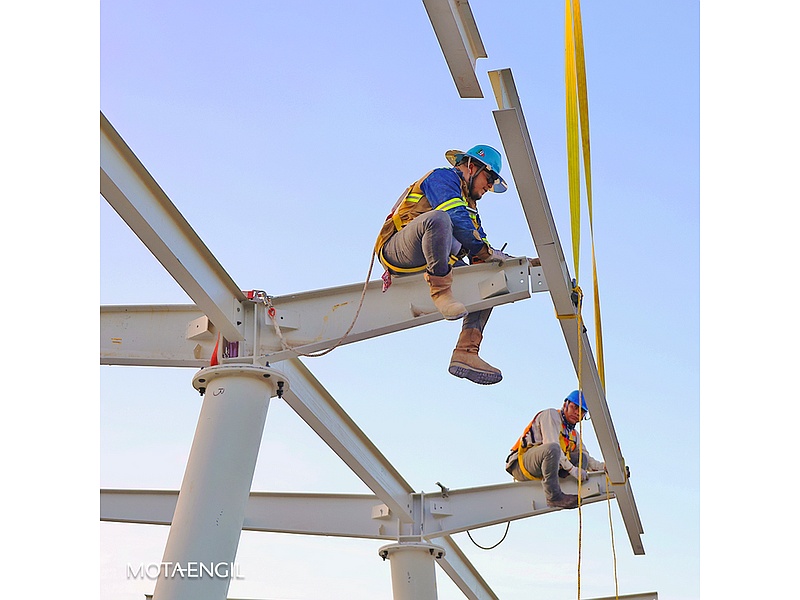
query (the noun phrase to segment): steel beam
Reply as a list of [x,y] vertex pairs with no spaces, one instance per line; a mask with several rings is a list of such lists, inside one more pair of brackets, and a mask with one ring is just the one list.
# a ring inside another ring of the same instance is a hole
[[461,98],[482,98],[483,94],[474,69],[477,59],[488,57],[479,34],[468,0],[422,0],[447,64]]
[[647,592],[645,593],[641,593],[621,595],[601,597],[596,597],[585,600],[658,600],[658,592]]
[[[245,510],[242,529],[254,531],[383,540],[398,540],[408,528],[399,529],[397,517],[378,495],[366,494],[342,494],[251,492]],[[407,504],[419,503],[424,508],[416,518],[420,538],[432,541],[458,533],[556,511],[546,506],[544,491],[539,481],[501,484],[454,490],[449,490],[446,497],[439,493],[411,493]],[[169,525],[177,502],[178,491],[121,490],[109,489],[100,492],[100,521]],[[605,493],[605,479],[602,473],[592,473],[589,480],[580,487],[584,506],[614,497]],[[577,482],[565,481],[561,485],[566,493],[577,493]]]
[[[211,317],[206,318],[201,308],[194,305],[101,306],[100,337],[100,364],[117,365],[200,367],[208,365],[217,340],[219,329]],[[238,318],[247,333],[245,343],[239,347],[238,356],[226,360],[235,362],[260,357],[272,364],[305,353],[311,353],[330,348],[346,333],[356,314],[364,285],[360,283],[270,298],[280,332],[279,336],[271,319],[266,318],[263,310],[256,312],[254,302],[242,302]],[[347,344],[441,320],[442,316],[433,306],[427,284],[421,274],[396,278],[384,294],[380,280],[370,281],[355,325],[342,344]],[[453,293],[472,311],[529,298],[531,293],[547,291],[541,267],[530,265],[530,259],[519,257],[500,263],[487,263],[454,269]],[[283,348],[281,337],[288,347],[296,348],[296,352]]]
[[378,449],[298,358],[277,363],[273,368],[282,372],[291,383],[290,389],[283,395],[283,399],[389,508],[395,517],[406,523],[413,522],[410,497],[414,491]]
[[588,337],[584,328],[579,329],[578,311],[573,300],[573,286],[561,245],[558,239],[555,225],[517,92],[510,69],[489,72],[499,109],[493,112],[497,126],[550,293],[576,373],[579,375],[593,425],[606,465],[610,479],[617,491],[618,504],[635,554],[645,554],[640,536],[643,530],[627,477],[624,458],[619,445]]
[[100,192],[108,202],[202,311],[230,341],[241,341],[243,338],[236,314],[241,311],[241,304],[246,298],[147,170],[101,112],[100,117]]
[[[291,387],[284,395],[284,399],[378,497],[406,527],[400,534],[414,532],[415,519],[412,510],[412,498],[413,490],[389,462],[363,433],[298,358],[279,362],[274,368],[283,372],[291,382]],[[442,567],[466,595],[471,588],[464,588],[465,582],[479,586],[480,593],[487,598],[493,597],[493,593],[485,581],[474,582],[470,574],[476,570],[467,560],[454,562],[446,555],[439,561]]]

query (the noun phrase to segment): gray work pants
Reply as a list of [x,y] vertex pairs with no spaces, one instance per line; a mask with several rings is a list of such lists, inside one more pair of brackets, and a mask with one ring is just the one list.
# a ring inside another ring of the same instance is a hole
[[[449,259],[451,255],[457,255],[461,248],[461,243],[453,237],[453,230],[451,218],[443,211],[431,210],[415,218],[389,239],[383,247],[383,255],[389,263],[401,268],[414,268],[426,265],[428,274],[440,277],[446,276],[450,271]],[[462,329],[477,329],[482,332],[493,309],[490,308],[471,313],[464,317]],[[462,266],[466,263],[459,261],[455,266]]]
[[[562,451],[558,443],[553,442],[527,448],[523,457],[524,465],[527,471],[536,478],[541,479],[547,499],[550,500],[559,498],[563,492],[560,487],[558,474],[559,468],[559,463]],[[527,477],[523,474],[517,461],[511,471],[512,476],[519,481],[528,481]]]

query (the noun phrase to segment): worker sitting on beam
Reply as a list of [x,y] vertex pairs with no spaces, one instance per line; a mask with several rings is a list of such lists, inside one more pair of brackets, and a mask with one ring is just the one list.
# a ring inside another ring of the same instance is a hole
[[385,222],[376,241],[375,252],[386,269],[384,276],[384,291],[391,283],[391,276],[424,272],[435,307],[448,320],[463,319],[463,326],[448,369],[452,375],[480,384],[495,384],[502,380],[502,372],[478,357],[484,329],[492,309],[488,308],[468,314],[464,304],[455,299],[451,291],[453,266],[465,265],[464,258],[468,258],[471,263],[501,261],[512,257],[491,247],[482,226],[476,203],[489,190],[500,194],[508,187],[500,174],[502,160],[498,151],[488,145],[477,145],[466,152],[451,150],[444,155],[453,167],[434,169],[408,187],[398,200]]
[[605,463],[592,458],[586,450],[578,433],[575,429],[576,424],[589,414],[583,394],[575,389],[564,401],[561,409],[545,409],[536,414],[512,448],[506,460],[506,471],[518,481],[542,480],[548,507],[573,508],[578,507],[578,495],[562,493],[558,478],[571,476],[580,481],[587,481],[589,471],[605,471]]

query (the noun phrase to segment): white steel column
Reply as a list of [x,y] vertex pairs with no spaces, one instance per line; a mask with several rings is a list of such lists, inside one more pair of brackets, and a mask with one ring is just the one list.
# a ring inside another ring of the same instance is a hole
[[437,600],[437,591],[435,573],[435,560],[444,556],[445,552],[443,548],[425,542],[404,542],[384,546],[379,550],[379,554],[384,560],[389,559],[391,564],[391,575],[393,595],[393,600]]
[[238,574],[234,564],[270,397],[288,386],[286,378],[278,372],[268,368],[246,365],[223,365],[200,370],[193,379],[193,386],[205,394],[197,426],[154,594],[155,600],[222,600],[226,598],[231,578]]

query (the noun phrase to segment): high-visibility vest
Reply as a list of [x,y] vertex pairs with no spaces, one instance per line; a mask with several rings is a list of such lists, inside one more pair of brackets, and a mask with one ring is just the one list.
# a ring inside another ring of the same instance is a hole
[[[523,433],[510,450],[511,454],[516,452],[519,467],[523,474],[529,479],[538,479],[527,471],[523,463],[523,457],[526,449],[540,444],[535,441],[533,430],[534,423],[543,411],[539,411],[526,427]],[[559,444],[563,453],[569,458],[570,454],[578,448],[577,433],[574,428],[567,428],[564,424],[562,419],[559,440]]]
[[[421,189],[421,185],[433,171],[429,171],[421,178],[407,188],[397,201],[383,224],[375,244],[375,251],[381,263],[386,267],[397,273],[417,273],[425,270],[428,265],[412,268],[402,268],[390,265],[383,255],[382,248],[392,235],[399,231],[415,218],[431,210],[447,211],[460,206],[466,208],[469,212],[477,232],[478,228],[477,210],[466,201],[468,194],[463,181],[461,185],[462,191],[462,196],[453,198],[440,203],[437,207],[433,208]],[[458,260],[459,256],[451,255],[449,262],[452,265]]]

